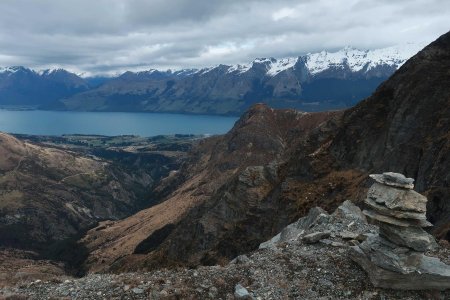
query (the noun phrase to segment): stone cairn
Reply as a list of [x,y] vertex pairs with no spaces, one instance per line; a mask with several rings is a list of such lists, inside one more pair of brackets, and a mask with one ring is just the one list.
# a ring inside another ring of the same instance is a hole
[[388,172],[388,173],[369,175],[376,182],[370,187],[365,203],[368,208],[362,212],[379,227],[379,234],[369,236],[361,245],[351,247],[351,257],[356,262],[367,272],[373,285],[377,287],[410,290],[432,289],[441,290],[450,289],[450,266],[442,262],[438,258],[427,256],[423,252],[435,249],[438,245],[432,236],[422,229],[433,225],[426,220],[426,208],[427,198],[413,190],[413,178],[407,178],[401,174]]

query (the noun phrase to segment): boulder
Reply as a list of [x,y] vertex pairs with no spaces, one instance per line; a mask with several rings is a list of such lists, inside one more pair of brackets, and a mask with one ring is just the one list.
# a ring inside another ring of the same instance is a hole
[[419,261],[422,254],[407,248],[399,246],[377,235],[369,236],[366,241],[359,245],[359,247],[371,262],[379,267],[392,271],[404,274],[415,272],[419,265]]
[[423,252],[434,249],[438,246],[433,236],[429,234],[420,227],[401,227],[393,225],[380,223],[380,236],[398,245],[408,247],[417,251],[421,251]]
[[300,237],[304,234],[306,230],[312,227],[317,224],[323,223],[328,221],[329,216],[326,211],[319,207],[314,208],[310,209],[309,213],[304,217],[293,223],[284,228],[280,233],[275,236],[270,240],[260,244],[259,249],[274,248],[280,243],[287,242],[294,239],[298,239]]
[[354,220],[359,220],[365,223],[367,222],[366,216],[362,213],[361,209],[350,201],[346,200],[337,208],[333,214],[333,216],[335,216],[341,218],[353,219]]
[[436,258],[426,256],[422,254],[417,261],[419,265],[413,272],[401,273],[380,267],[370,260],[366,254],[357,246],[350,247],[351,257],[357,263],[367,272],[372,284],[376,287],[391,289],[410,290],[425,290],[429,289],[434,290],[443,290],[450,289],[450,267]]

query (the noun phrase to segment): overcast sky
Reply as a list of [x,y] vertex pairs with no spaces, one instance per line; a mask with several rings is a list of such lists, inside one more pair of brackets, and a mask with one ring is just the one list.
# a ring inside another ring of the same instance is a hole
[[0,66],[22,65],[36,69],[62,67],[78,73],[94,74],[117,73],[127,70],[163,69],[196,68],[222,63],[227,64],[248,62],[257,57],[278,57],[297,56],[305,53],[323,50],[334,50],[349,45],[362,49],[370,49],[410,42],[430,42],[450,29],[450,0],[444,0],[264,0],[12,0],[0,0]]

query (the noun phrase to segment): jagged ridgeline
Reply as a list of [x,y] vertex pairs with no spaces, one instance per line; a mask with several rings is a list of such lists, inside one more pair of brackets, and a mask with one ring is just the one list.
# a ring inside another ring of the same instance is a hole
[[368,186],[368,174],[389,171],[402,173],[415,179],[415,190],[427,197],[427,218],[434,226],[432,231],[437,238],[449,238],[450,214],[449,162],[450,156],[450,72],[450,33],[447,33],[425,48],[407,62],[368,98],[353,108],[343,112],[319,113],[302,113],[291,110],[274,110],[262,104],[254,106],[244,114],[228,134],[203,140],[194,148],[188,161],[175,176],[158,187],[168,193],[164,202],[123,220],[89,232],[83,241],[90,252],[87,265],[92,271],[105,270],[126,270],[175,265],[215,264],[225,262],[240,254],[257,248],[259,244],[277,233],[286,225],[302,216],[313,206],[332,209],[345,200],[363,202]]
[[424,45],[418,44],[408,44],[386,48],[364,51],[348,47],[336,52],[328,52],[312,53],[301,56],[281,59],[269,58],[261,58],[244,65],[220,65],[215,67],[200,69],[188,69],[177,71],[163,71],[153,70],[138,72],[127,72],[117,77],[105,78],[98,77],[82,78],[64,70],[49,70],[38,72],[22,67],[0,68],[0,105],[39,108],[55,110],[180,112],[184,113],[240,115],[255,103],[263,102],[275,108],[294,108],[306,111],[323,111],[333,109],[350,107],[371,94],[380,83],[384,81]]

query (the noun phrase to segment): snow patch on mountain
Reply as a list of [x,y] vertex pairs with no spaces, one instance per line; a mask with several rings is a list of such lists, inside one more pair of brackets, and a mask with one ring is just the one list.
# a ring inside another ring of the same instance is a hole
[[181,69],[183,70],[178,70],[173,72],[174,75],[179,76],[189,76],[194,74],[198,72],[200,70],[196,69]]
[[220,66],[213,66],[215,67],[210,67],[201,69],[194,73],[192,74],[195,74],[202,75],[207,73],[219,67]]
[[68,72],[64,69],[60,68],[56,68],[54,69],[46,69],[37,71],[33,71],[36,73],[41,76],[47,76],[61,72]]
[[298,57],[292,57],[290,58],[284,58],[271,63],[267,72],[267,75],[272,76],[274,76],[281,72],[294,67],[298,60]]
[[389,65],[398,68],[411,57],[419,51],[425,46],[425,43],[407,44],[372,50],[361,50],[350,47],[346,47],[336,52],[330,52],[324,51],[317,53],[308,53],[305,57],[306,65],[311,74],[317,74],[331,68],[345,68],[347,65],[352,72],[358,72],[364,69],[367,71],[379,65]]
[[14,67],[0,67],[0,74],[2,73],[6,73],[13,74],[17,72],[21,69],[21,67],[17,67],[13,66]]
[[238,65],[233,65],[228,68],[227,73],[233,73],[235,72],[241,74],[239,73],[244,73],[251,69],[252,64],[236,64]]

